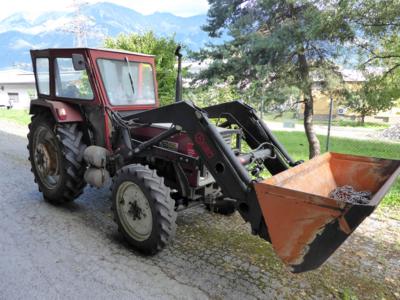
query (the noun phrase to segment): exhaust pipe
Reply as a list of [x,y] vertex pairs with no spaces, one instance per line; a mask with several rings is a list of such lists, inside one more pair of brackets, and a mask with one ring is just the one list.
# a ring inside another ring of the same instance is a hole
[[176,83],[176,89],[175,102],[179,102],[182,101],[182,56],[183,56],[180,51],[181,51],[181,46],[179,45],[176,50],[175,52],[175,56],[177,56],[178,60],[178,69]]

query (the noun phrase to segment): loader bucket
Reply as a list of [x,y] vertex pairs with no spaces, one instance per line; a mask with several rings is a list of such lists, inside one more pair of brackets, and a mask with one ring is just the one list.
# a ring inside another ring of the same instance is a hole
[[[280,258],[291,268],[292,272],[302,272],[318,268],[336,250],[369,214],[370,215],[386,194],[400,172],[400,161],[356,156],[333,153],[327,153],[256,184],[255,185],[257,196],[273,247]],[[348,184],[358,191],[372,191],[371,201],[367,205],[354,204],[329,198],[330,191]]]

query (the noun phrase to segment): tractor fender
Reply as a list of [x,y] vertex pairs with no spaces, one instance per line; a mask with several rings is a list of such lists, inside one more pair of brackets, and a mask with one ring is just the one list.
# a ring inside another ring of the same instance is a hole
[[43,99],[37,99],[31,101],[29,114],[34,115],[44,110],[47,110],[51,112],[55,120],[59,123],[78,122],[82,122],[83,120],[82,116],[79,110],[70,104],[64,102],[56,101],[51,101]]

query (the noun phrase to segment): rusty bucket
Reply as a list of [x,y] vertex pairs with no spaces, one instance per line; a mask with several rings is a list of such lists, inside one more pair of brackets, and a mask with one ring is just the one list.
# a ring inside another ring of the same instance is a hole
[[[356,156],[334,153],[326,153],[322,155],[256,184],[255,187],[258,199],[273,247],[280,258],[295,272],[301,272],[317,268],[336,250],[369,214],[370,215],[386,194],[400,172],[400,161]],[[372,200],[366,205],[349,203],[328,198],[333,189],[350,184],[357,191],[372,191]]]

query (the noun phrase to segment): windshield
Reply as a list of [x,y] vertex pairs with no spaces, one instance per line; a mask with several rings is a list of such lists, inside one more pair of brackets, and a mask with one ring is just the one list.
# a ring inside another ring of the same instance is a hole
[[109,101],[113,105],[148,105],[155,104],[155,91],[153,73],[153,69],[151,65],[147,63],[142,63],[130,61],[129,62],[121,60],[98,59],[98,64],[103,82]]

